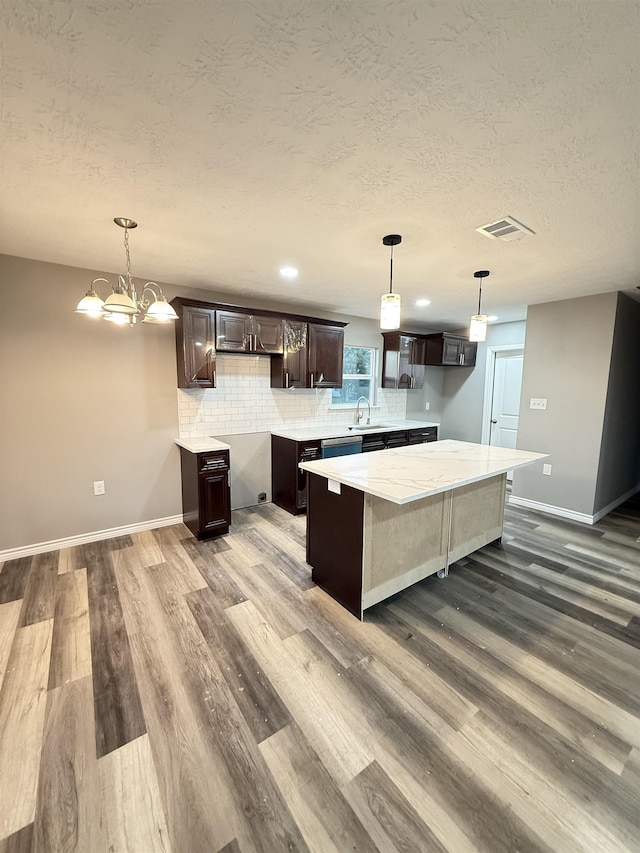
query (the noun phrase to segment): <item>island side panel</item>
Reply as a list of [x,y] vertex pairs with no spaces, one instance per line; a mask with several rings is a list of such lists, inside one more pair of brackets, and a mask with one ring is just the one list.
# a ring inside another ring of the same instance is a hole
[[506,480],[506,474],[501,474],[496,476],[454,489],[451,494],[452,499],[451,522],[448,562],[450,564],[502,536],[504,515]]
[[307,561],[312,567],[312,580],[359,619],[362,619],[362,570],[364,493],[344,485],[340,486],[341,494],[328,491],[328,479],[308,472],[307,479]]
[[426,577],[446,567],[450,504],[449,493],[442,493],[401,505],[370,495],[365,495],[364,524],[363,591],[363,609],[373,605]]

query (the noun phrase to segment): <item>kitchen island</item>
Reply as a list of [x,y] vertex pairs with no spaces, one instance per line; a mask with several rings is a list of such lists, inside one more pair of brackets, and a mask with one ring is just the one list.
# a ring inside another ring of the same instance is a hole
[[437,571],[446,574],[450,564],[502,536],[507,471],[540,461],[546,454],[447,440],[426,444],[302,463],[299,467],[307,472],[307,561],[312,567],[314,581],[361,620],[364,610]]

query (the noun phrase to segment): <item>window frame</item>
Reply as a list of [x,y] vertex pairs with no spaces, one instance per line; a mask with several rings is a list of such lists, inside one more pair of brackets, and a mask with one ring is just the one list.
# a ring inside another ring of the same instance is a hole
[[[343,356],[345,356],[347,349],[359,349],[368,350],[371,354],[371,372],[366,374],[353,374],[343,372],[342,377],[343,387],[346,380],[363,380],[368,379],[370,382],[369,402],[371,407],[377,406],[378,378],[379,352],[378,348],[370,346],[353,344],[345,344],[343,348]],[[339,391],[342,389],[333,389],[332,394],[331,407],[343,410],[356,408],[357,402],[335,402],[333,396],[333,391]],[[343,365],[346,364],[347,358],[343,357]]]

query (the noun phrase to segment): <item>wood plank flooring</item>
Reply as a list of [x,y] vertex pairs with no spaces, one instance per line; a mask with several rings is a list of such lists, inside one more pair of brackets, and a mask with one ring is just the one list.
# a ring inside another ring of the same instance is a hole
[[640,851],[640,496],[591,527],[508,506],[503,544],[488,546],[453,565],[448,579],[429,578],[372,609],[361,624],[312,583],[304,548],[305,522],[269,505],[234,512],[230,536],[198,543],[182,525],[4,563],[0,570],[0,852],[152,853],[410,851],[441,853],[621,852]]

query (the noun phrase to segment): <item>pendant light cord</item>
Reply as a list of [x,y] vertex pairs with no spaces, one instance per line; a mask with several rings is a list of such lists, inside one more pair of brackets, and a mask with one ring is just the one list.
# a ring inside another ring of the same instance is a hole
[[390,260],[390,288],[389,293],[392,294],[393,266],[393,245],[391,245]]
[[477,314],[480,315],[481,313],[481,299],[482,285],[481,287],[482,278],[480,278],[479,291],[478,311]]

